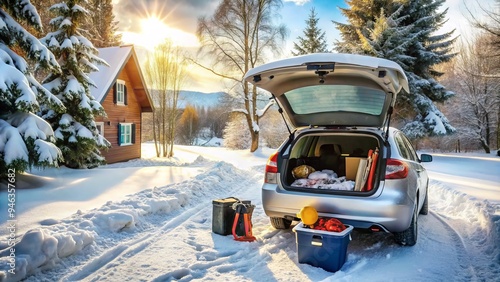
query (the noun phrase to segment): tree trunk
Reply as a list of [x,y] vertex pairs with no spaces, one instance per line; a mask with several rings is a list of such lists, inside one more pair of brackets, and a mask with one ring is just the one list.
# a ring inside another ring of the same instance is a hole
[[170,158],[174,156],[174,150],[173,146],[174,148],[174,143],[172,142],[171,141],[170,148],[168,156]]
[[168,135],[167,137],[166,120],[166,110],[164,107],[163,112],[163,123],[162,128],[163,126],[163,133],[162,131],[163,137],[162,143],[163,149],[163,157],[167,157],[167,149],[168,149],[167,145]]
[[491,137],[490,120],[489,115],[486,111],[485,118],[485,127],[486,125],[485,131],[486,129],[485,136],[485,141],[488,147],[489,147],[490,143]]
[[156,157],[160,157],[159,144],[158,140],[157,139],[157,129],[158,125],[156,121],[157,116],[156,118],[155,110],[153,110],[153,136],[155,147],[156,153]]
[[485,139],[486,138],[481,137],[483,138],[479,138],[481,139],[479,140],[482,147],[485,151],[485,153],[490,154],[490,152],[491,152],[489,147]]
[[252,130],[251,133],[251,145],[250,152],[254,152],[258,149],[259,145],[259,132],[256,132]]
[[499,94],[499,99],[497,117],[497,148],[499,151],[500,153],[500,96]]
[[[175,122],[176,121],[171,121],[169,127],[169,141],[168,145],[169,145],[168,155],[169,159],[171,156],[172,158],[174,154],[173,151],[175,135],[174,131],[175,127]],[[172,118],[170,119],[172,120]]]
[[500,152],[500,117],[497,122],[497,138],[496,138],[497,140],[496,144],[497,150],[498,148]]

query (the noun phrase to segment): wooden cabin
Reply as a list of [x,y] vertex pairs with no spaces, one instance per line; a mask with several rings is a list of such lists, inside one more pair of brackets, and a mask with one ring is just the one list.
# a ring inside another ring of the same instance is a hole
[[132,45],[116,47],[99,48],[99,57],[105,60],[110,66],[98,65],[100,71],[91,73],[90,76],[98,88],[91,87],[91,93],[102,105],[108,117],[96,117],[96,121],[98,128],[103,136],[111,143],[111,148],[102,152],[108,163],[112,163],[125,161],[141,157],[141,142],[142,114],[146,112],[152,112],[152,103],[141,71],[139,61]]

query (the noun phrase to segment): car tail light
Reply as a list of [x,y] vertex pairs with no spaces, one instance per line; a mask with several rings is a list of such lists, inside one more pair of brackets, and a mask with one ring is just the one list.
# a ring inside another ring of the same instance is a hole
[[388,159],[387,161],[385,178],[388,179],[402,179],[407,177],[409,169],[408,168],[408,164],[405,162],[400,160],[394,159]]
[[269,158],[266,164],[265,171],[265,180],[264,178],[265,183],[269,183],[276,184],[277,182],[277,174],[278,170],[277,163],[278,152],[274,152]]

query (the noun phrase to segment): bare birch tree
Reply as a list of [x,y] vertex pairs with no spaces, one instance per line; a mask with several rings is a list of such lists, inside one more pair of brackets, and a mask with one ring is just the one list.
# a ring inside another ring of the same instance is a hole
[[264,62],[266,54],[275,53],[280,50],[280,46],[287,34],[287,28],[283,25],[275,25],[273,20],[278,18],[277,11],[282,5],[281,0],[222,0],[212,17],[208,18],[202,17],[198,21],[197,35],[201,43],[199,54],[211,60],[211,64],[199,61],[195,63],[217,75],[234,83],[235,94],[242,100],[243,109],[234,111],[244,115],[246,124],[251,136],[250,152],[254,152],[259,146],[259,119],[269,107],[267,106],[262,109],[258,109],[258,93],[256,87],[250,86],[247,82],[242,82],[244,74],[250,69]]
[[[488,45],[490,45],[490,49],[491,53],[489,55],[490,58],[495,58],[497,63],[495,72],[487,75],[487,76],[500,78],[500,60],[497,59],[500,58],[500,13],[498,7],[500,4],[500,0],[495,0],[496,7],[492,7],[488,5],[484,5],[483,1],[476,0],[476,4],[478,4],[484,18],[480,18],[466,5],[469,15],[469,22],[475,27],[490,35]],[[500,102],[497,108],[496,140],[496,144],[499,149],[497,153],[500,157]],[[473,74],[479,76],[485,76],[483,73]],[[500,99],[500,93],[497,93],[497,99]]]
[[494,52],[493,47],[490,43],[493,37],[490,34],[482,33],[475,38],[473,42],[464,42],[457,57],[454,68],[454,82],[452,86],[457,93],[457,97],[453,104],[453,108],[457,117],[457,124],[461,138],[465,139],[474,140],[486,153],[490,153],[490,148],[494,139],[498,123],[498,109],[500,105],[500,100],[498,94],[500,91],[500,78],[495,76],[497,66],[500,64],[500,57],[491,56]]
[[166,40],[165,42],[157,46],[152,54],[148,54],[144,69],[145,75],[155,108],[153,111],[153,135],[157,157],[172,157],[174,153],[173,149],[176,125],[178,115],[178,104],[179,94],[186,77],[186,63],[184,55],[179,47],[173,45],[172,41]]

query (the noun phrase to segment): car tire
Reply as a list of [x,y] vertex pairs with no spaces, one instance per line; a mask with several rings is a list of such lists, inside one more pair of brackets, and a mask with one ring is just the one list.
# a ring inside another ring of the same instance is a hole
[[399,244],[405,246],[413,246],[416,244],[418,235],[418,227],[417,218],[418,214],[417,210],[417,206],[415,206],[411,222],[409,228],[404,231],[400,232],[395,232],[393,233],[395,241]]
[[426,215],[427,215],[429,210],[428,201],[428,189],[426,188],[427,192],[426,190],[426,196],[425,196],[423,204],[421,209],[419,213],[419,214]]
[[276,229],[289,229],[289,228],[291,224],[293,222],[284,218],[274,217],[270,217],[270,221],[272,226]]

